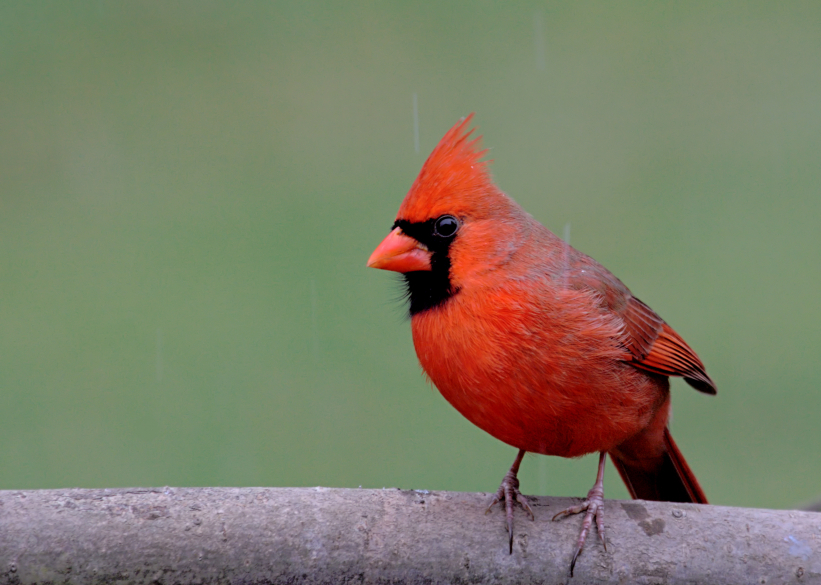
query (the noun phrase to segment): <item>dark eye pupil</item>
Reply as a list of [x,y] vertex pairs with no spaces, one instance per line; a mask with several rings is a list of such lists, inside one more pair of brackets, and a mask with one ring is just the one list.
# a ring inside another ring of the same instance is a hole
[[436,220],[434,227],[436,235],[444,237],[449,237],[454,235],[459,227],[459,223],[453,216],[445,215]]

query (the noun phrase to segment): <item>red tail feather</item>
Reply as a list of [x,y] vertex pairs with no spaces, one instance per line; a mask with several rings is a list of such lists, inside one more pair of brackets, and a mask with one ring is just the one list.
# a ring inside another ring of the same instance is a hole
[[669,429],[665,428],[663,436],[665,451],[649,465],[647,461],[641,463],[629,462],[615,453],[610,453],[611,459],[631,494],[632,498],[659,501],[708,504],[707,499],[698,481],[671,436]]

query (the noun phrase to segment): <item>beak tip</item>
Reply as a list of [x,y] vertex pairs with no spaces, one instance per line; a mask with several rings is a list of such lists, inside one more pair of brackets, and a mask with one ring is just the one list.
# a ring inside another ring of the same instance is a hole
[[379,259],[374,257],[375,255],[376,254],[372,254],[369,258],[366,263],[366,267],[369,268],[377,268],[379,263]]

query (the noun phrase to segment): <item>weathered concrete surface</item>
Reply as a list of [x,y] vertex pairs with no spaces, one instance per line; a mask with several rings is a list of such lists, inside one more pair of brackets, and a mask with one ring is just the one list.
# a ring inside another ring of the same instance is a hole
[[163,584],[252,583],[688,583],[748,584],[753,583],[821,583],[821,515],[812,512],[764,510],[632,501],[606,501],[607,553],[593,532],[570,580],[568,570],[581,516],[551,523],[552,514],[576,501],[565,498],[531,498],[537,521],[532,522],[518,509],[513,555],[509,555],[502,511],[484,515],[487,494],[385,490],[306,488],[167,488],[147,489],[0,491],[0,584],[59,583],[159,583]]

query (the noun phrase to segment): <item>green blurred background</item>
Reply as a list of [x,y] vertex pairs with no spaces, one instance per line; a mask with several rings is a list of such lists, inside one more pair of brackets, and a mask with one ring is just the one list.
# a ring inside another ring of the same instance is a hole
[[[570,223],[572,243],[607,266],[679,331],[699,353],[720,388],[714,399],[674,382],[674,434],[714,504],[789,507],[821,496],[819,365],[821,258],[821,3],[464,3],[158,2],[5,2],[0,13],[0,489],[148,485],[347,486],[495,490],[516,453],[463,420],[424,380],[416,362],[396,278],[365,267],[365,259],[388,230],[401,200],[430,150],[453,123],[471,111],[495,162],[491,165],[498,184],[559,235]],[[595,456],[570,461],[531,455],[520,474],[525,493],[582,496],[595,479]],[[626,491],[610,467],[606,495],[626,498]]]

